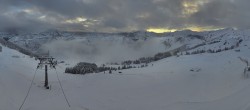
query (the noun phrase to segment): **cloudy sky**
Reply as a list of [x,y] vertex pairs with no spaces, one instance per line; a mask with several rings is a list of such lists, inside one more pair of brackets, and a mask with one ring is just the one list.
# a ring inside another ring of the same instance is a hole
[[71,31],[112,32],[137,31],[138,30],[147,30],[160,32],[161,31],[170,31],[186,29],[196,30],[197,31],[215,29],[228,27],[241,28],[250,28],[250,6],[249,8],[250,0],[0,0],[0,29],[17,29],[34,30],[55,29]]

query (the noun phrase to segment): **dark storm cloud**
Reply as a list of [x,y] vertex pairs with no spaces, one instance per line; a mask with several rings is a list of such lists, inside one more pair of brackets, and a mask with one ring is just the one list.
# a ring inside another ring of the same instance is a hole
[[250,3],[250,1],[248,0],[211,0],[210,2],[201,7],[199,11],[191,16],[189,19],[192,23],[203,26],[212,26],[227,27],[246,28],[250,28],[250,21],[249,23],[250,15],[249,11],[250,7],[248,6]]
[[[226,27],[249,28],[250,26],[248,19],[250,19],[250,15],[248,11],[250,9],[248,5],[250,2],[249,0],[0,0],[0,29],[9,28],[36,29],[58,28],[67,30],[84,30],[91,31],[95,30],[100,31],[121,31],[144,30],[150,27],[155,28],[162,28],[166,27],[171,28],[181,28],[187,26],[197,25],[202,27],[207,26],[222,27]],[[183,6],[183,2],[188,2],[192,4],[192,2],[208,1],[207,3],[199,4],[198,9],[196,12],[189,15],[184,15],[183,11],[188,10]],[[68,23],[65,22],[66,20],[78,18],[76,17],[83,17],[87,19],[87,21]],[[31,12],[23,11],[26,9],[33,11]]]
[[12,30],[30,30],[34,31],[47,29],[54,28],[52,25],[47,23],[48,22],[43,22],[36,17],[32,15],[31,15],[27,12],[23,11],[25,10],[23,9],[30,8],[31,5],[25,0],[1,0],[0,3],[0,29],[1,31]]
[[50,24],[48,24],[44,22],[38,21],[40,20],[33,19],[26,14],[27,13],[21,12],[17,12],[19,13],[13,13],[7,16],[3,15],[0,15],[0,30],[19,29],[17,30],[30,30],[34,31],[43,29],[47,29],[53,27],[51,26],[52,25],[48,26]]

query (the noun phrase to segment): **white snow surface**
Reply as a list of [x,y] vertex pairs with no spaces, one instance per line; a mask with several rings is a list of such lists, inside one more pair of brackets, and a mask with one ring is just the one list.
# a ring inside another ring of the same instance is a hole
[[[245,39],[238,49],[242,50],[236,53],[235,49],[214,54],[208,53],[192,55],[184,55],[179,57],[173,56],[156,62],[150,63],[148,67],[124,70],[120,73],[117,71],[112,74],[106,74],[100,73],[84,75],[73,75],[64,73],[65,65],[61,64],[57,66],[57,70],[49,69],[49,85],[51,85],[51,90],[47,90],[43,88],[44,78],[44,70],[38,70],[29,95],[21,110],[250,110],[250,79],[243,78],[243,72],[246,65],[240,61],[238,56],[250,60],[250,50],[249,40]],[[31,83],[34,74],[35,74],[38,61],[20,53],[2,46],[2,52],[0,52],[0,110],[18,110],[24,99]],[[56,70],[59,75],[62,85],[71,107],[68,106],[63,94],[56,76]],[[201,71],[190,71],[191,69],[199,70]]]

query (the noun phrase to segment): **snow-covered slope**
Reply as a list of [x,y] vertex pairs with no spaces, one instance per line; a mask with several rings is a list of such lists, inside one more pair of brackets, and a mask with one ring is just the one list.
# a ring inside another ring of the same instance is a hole
[[[105,74],[101,73],[85,75],[73,75],[63,73],[66,65],[61,64],[57,67],[57,71],[66,95],[71,107],[68,106],[63,96],[61,88],[57,79],[55,70],[49,70],[49,83],[52,87],[50,91],[43,88],[44,70],[38,70],[30,92],[23,106],[22,110],[108,110],[240,110],[246,110],[250,109],[250,99],[249,95],[250,89],[250,80],[243,77],[243,72],[246,65],[240,61],[238,57],[250,59],[250,49],[248,36],[244,40],[238,48],[218,53],[207,53],[192,55],[183,55],[178,57],[174,56],[151,63],[148,67],[125,70],[120,73],[117,71],[112,74]],[[4,47],[0,53],[0,109],[7,110],[17,110],[21,106],[33,77],[38,62],[33,58],[23,55],[16,51]],[[240,51],[234,51],[240,49]]]
[[213,50],[215,51],[220,49],[231,48],[232,46],[237,47],[237,43],[241,40],[246,40],[250,38],[250,30],[236,30],[231,28],[222,29],[222,30],[203,32],[194,32],[189,30],[179,31],[171,33],[157,34],[146,32],[115,33],[77,33],[71,32],[49,31],[38,33],[23,33],[17,34],[3,33],[5,32],[0,33],[0,37],[6,38],[10,38],[9,42],[10,41],[22,47],[35,52],[46,52],[50,51],[51,55],[66,59],[70,56],[82,60],[92,62],[96,62],[98,61],[103,63],[112,62],[120,62],[126,60],[133,60],[137,59],[141,57],[146,57],[153,56],[160,52],[165,52],[180,48],[181,47],[186,46],[188,52],[192,53],[193,52],[202,50],[207,51]]

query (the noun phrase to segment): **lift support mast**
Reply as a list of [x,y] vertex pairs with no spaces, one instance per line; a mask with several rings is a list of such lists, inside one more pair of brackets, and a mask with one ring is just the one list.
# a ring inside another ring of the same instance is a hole
[[55,68],[55,67],[57,63],[56,60],[55,62],[53,57],[45,56],[43,56],[41,57],[36,58],[40,61],[38,64],[37,68],[41,68],[45,67],[45,80],[44,87],[47,89],[49,89],[48,82],[48,66],[51,68]]

